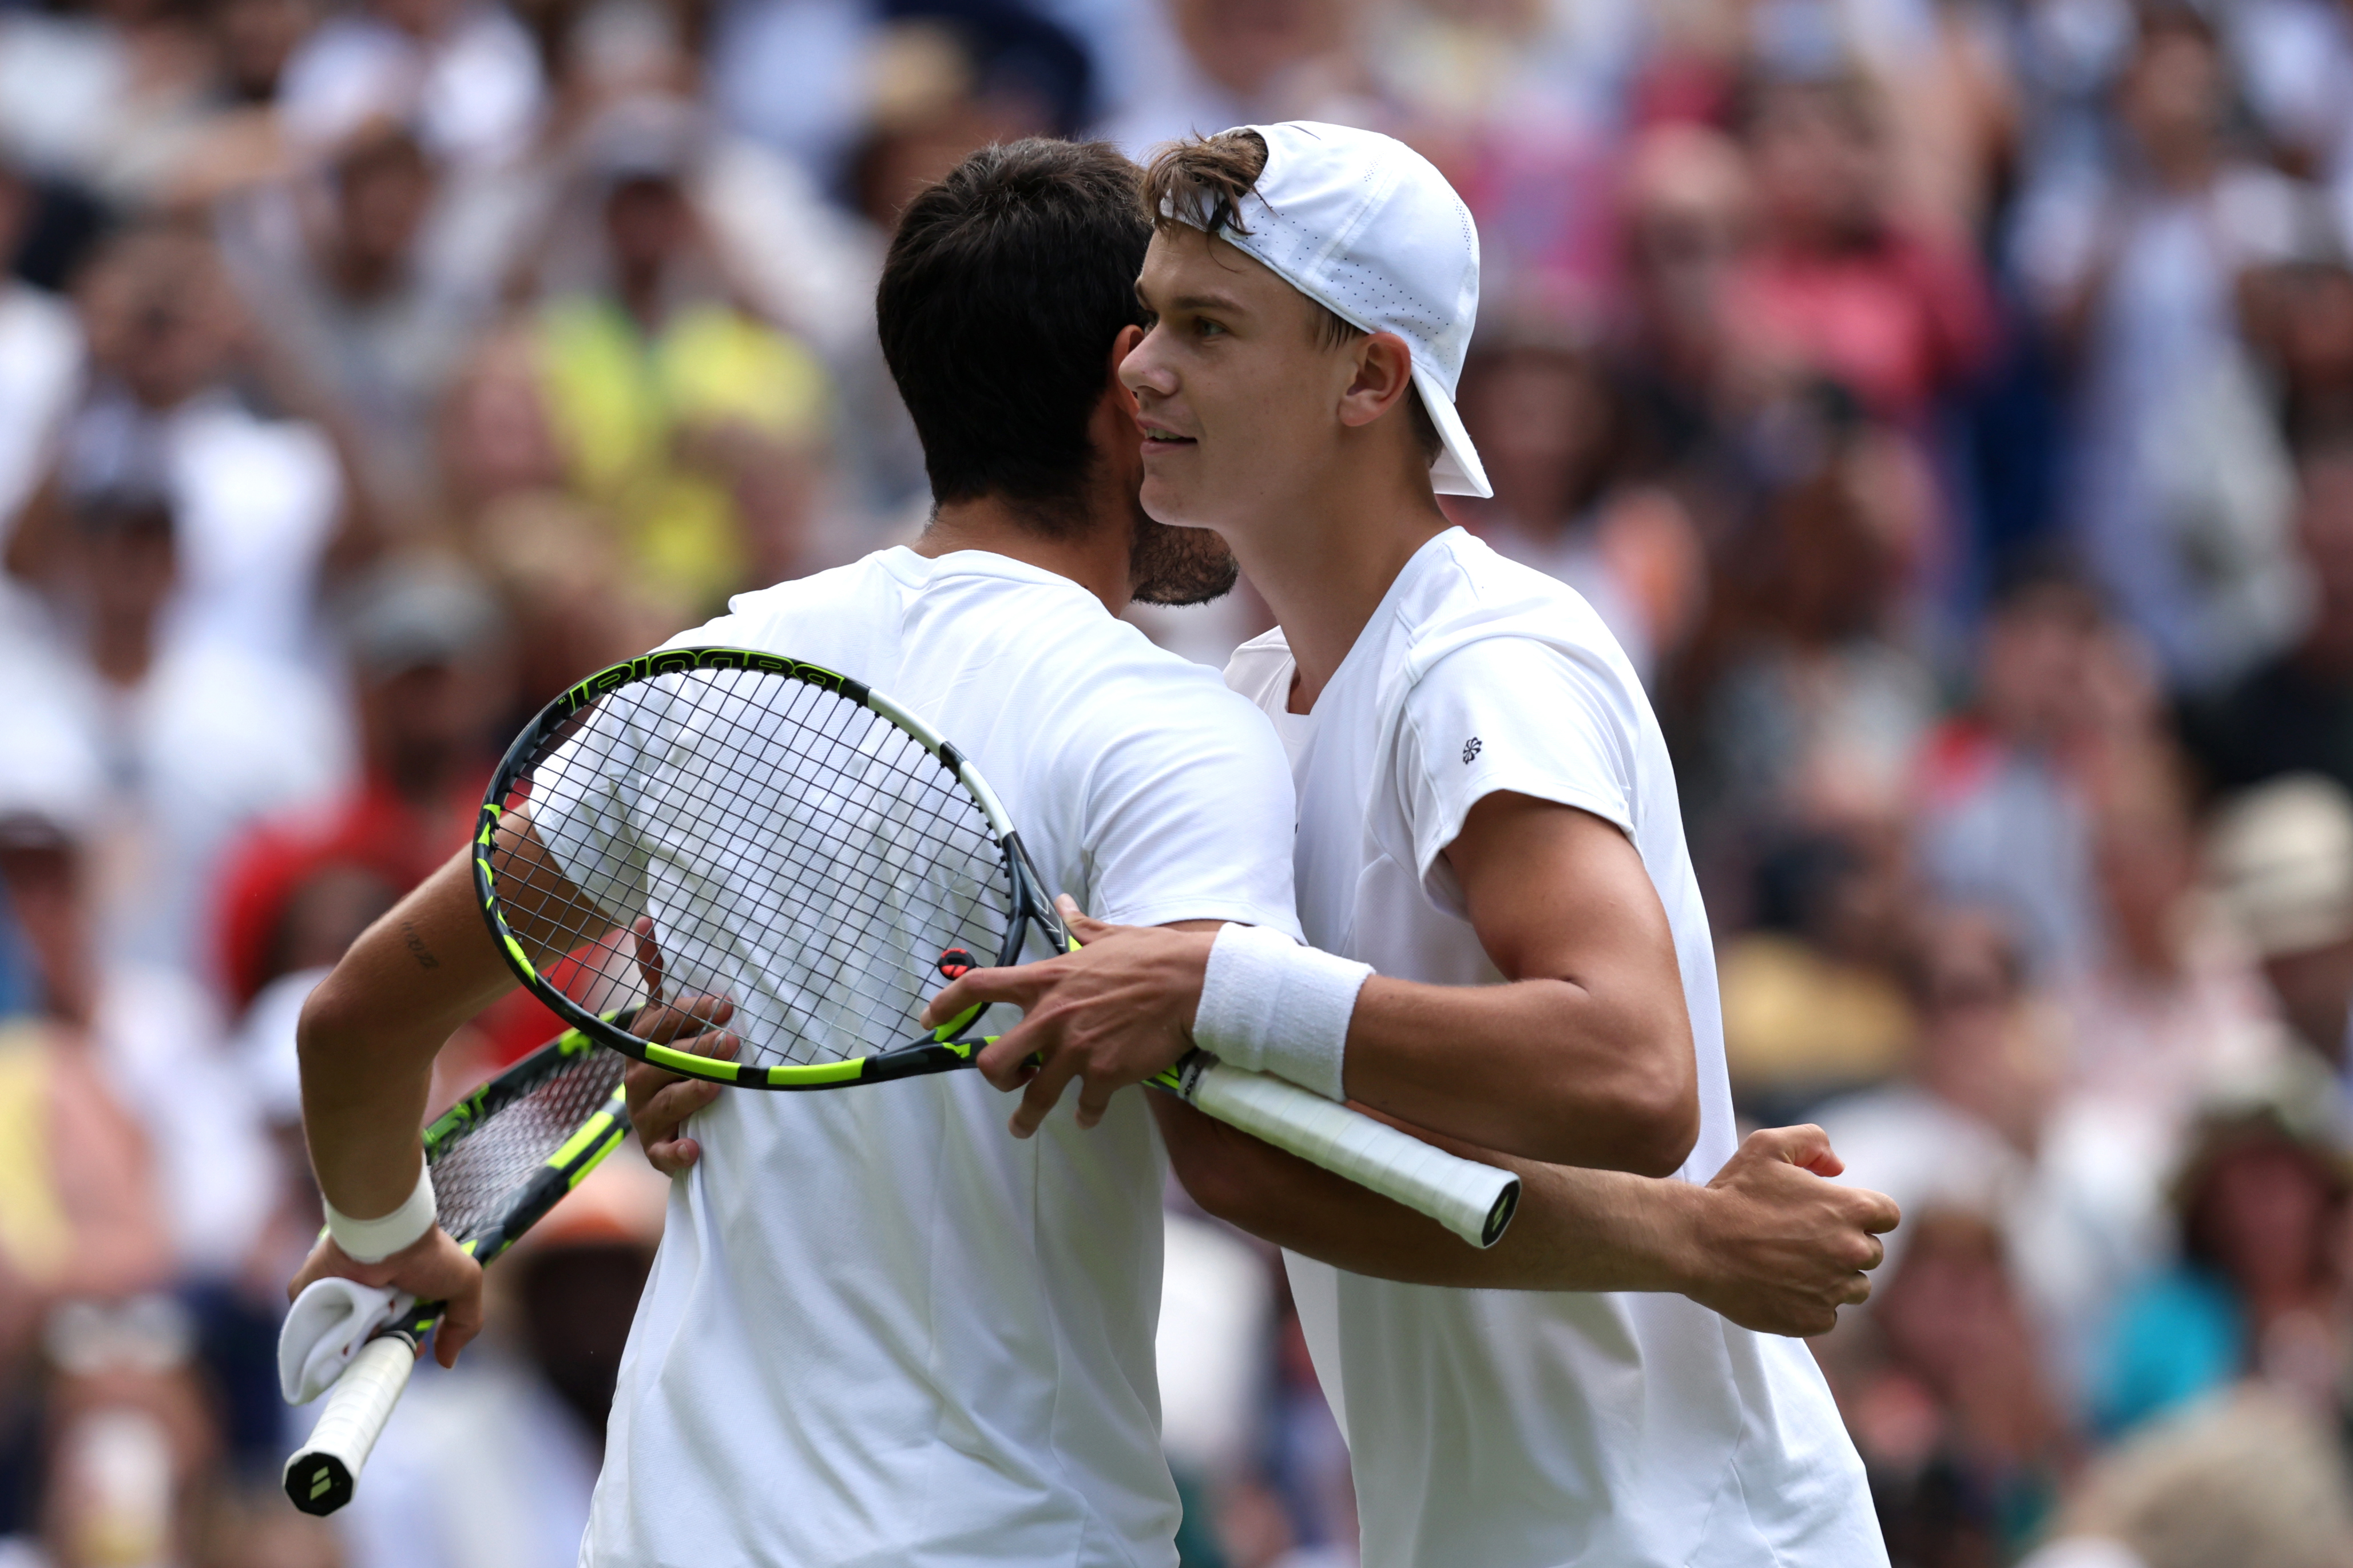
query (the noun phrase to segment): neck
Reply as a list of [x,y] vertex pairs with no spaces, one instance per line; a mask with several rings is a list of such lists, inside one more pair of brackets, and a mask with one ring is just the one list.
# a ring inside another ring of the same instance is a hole
[[1336,474],[1333,484],[1309,488],[1311,500],[1264,527],[1235,530],[1227,533],[1243,572],[1266,600],[1284,633],[1298,670],[1289,706],[1292,712],[1307,712],[1337,669],[1400,572],[1425,543],[1451,526],[1423,479],[1415,484],[1383,475],[1381,482],[1351,484]]
[[935,559],[955,551],[982,551],[1008,557],[1069,579],[1093,594],[1114,616],[1122,613],[1131,600],[1131,528],[1094,497],[1085,508],[1083,525],[1063,536],[1052,536],[1039,525],[1038,509],[992,495],[941,505],[913,549],[920,555]]

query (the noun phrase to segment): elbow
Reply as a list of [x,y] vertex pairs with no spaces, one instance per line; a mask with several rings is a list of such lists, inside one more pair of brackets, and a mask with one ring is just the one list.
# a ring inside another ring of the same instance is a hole
[[1701,1121],[1695,1084],[1687,1078],[1675,1085],[1652,1089],[1633,1098],[1624,1112],[1625,1146],[1621,1152],[1620,1169],[1644,1177],[1662,1178],[1673,1175],[1683,1167],[1696,1145]]
[[1544,1109],[1547,1126],[1514,1152],[1551,1163],[1620,1171],[1649,1178],[1671,1177],[1682,1168],[1696,1145],[1701,1121],[1694,1058],[1687,1034],[1670,1046],[1664,1043],[1631,1047],[1618,1054],[1619,1068],[1599,1082],[1586,1077],[1560,1084],[1560,1100]]
[[348,1056],[362,1023],[362,1016],[340,966],[316,986],[302,1004],[296,1027],[297,1055],[302,1079],[306,1083],[317,1083],[320,1069]]

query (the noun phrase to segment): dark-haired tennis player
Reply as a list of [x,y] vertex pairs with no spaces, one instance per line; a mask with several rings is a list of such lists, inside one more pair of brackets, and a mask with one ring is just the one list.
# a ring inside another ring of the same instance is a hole
[[[1433,492],[1489,493],[1451,398],[1477,308],[1479,254],[1471,216],[1434,167],[1398,142],[1366,132],[1294,122],[1248,128],[1164,150],[1145,180],[1156,226],[1138,289],[1153,326],[1120,367],[1144,426],[1145,508],[1161,521],[1219,530],[1279,617],[1280,629],[1238,651],[1226,675],[1282,731],[1298,792],[1297,899],[1310,949],[1270,929],[1184,933],[1081,926],[1085,951],[1027,969],[979,971],[947,989],[934,1008],[1018,1001],[1029,1016],[983,1057],[982,1071],[1024,1094],[1014,1130],[1026,1136],[1074,1078],[1082,1122],[1190,1044],[1472,1144],[1546,1160],[1709,1179],[1736,1152],[1711,943],[1660,729],[1622,650],[1577,595],[1451,528]],[[1843,1568],[1886,1562],[1862,1467],[1806,1348],[1746,1331],[1676,1296],[1453,1289],[1414,1284],[1407,1227],[1348,1221],[1372,1205],[1177,1106],[1160,1107],[1180,1173],[1211,1209],[1292,1247],[1291,1277],[1320,1376],[1350,1443],[1367,1568],[1663,1568],[1695,1563]]]
[[[591,1565],[1171,1564],[1177,1503],[1158,1449],[1153,1334],[1158,1295],[1160,1152],[1144,1102],[1129,1096],[1089,1132],[1057,1116],[1025,1143],[1003,1136],[1003,1100],[976,1075],[948,1075],[828,1096],[731,1093],[633,1073],[650,1153],[681,1178],[621,1370],[584,1560]],[[923,440],[939,510],[919,546],[736,599],[730,616],[674,640],[764,646],[859,674],[950,734],[997,786],[1048,881],[1134,926],[1227,921],[1292,933],[1292,795],[1279,742],[1251,705],[1112,617],[1133,596],[1176,602],[1223,591],[1234,567],[1213,535],[1153,525],[1134,506],[1143,464],[1114,356],[1139,335],[1132,284],[1150,237],[1132,167],[1107,148],[1033,142],[980,153],[912,205],[891,249],[878,303],[885,352]],[[432,1055],[452,1026],[508,984],[458,861],[365,934],[307,1006],[302,1035],[307,1131],[335,1229],[296,1283],[330,1271],[453,1299],[444,1361],[479,1321],[479,1281],[420,1207],[417,1134]],[[1850,1254],[1878,1217],[1789,1162],[1792,1135],[1709,1192],[1599,1173],[1554,1172],[1507,1243],[1527,1285],[1571,1280],[1698,1291],[1759,1320],[1812,1328],[1854,1292]]]

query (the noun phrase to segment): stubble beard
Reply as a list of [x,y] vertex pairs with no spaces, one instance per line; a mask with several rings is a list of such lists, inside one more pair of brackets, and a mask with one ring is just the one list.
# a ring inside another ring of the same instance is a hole
[[1175,607],[1208,604],[1233,589],[1239,575],[1239,563],[1222,537],[1209,529],[1163,524],[1149,517],[1139,500],[1133,504],[1130,567],[1132,597],[1138,603]]

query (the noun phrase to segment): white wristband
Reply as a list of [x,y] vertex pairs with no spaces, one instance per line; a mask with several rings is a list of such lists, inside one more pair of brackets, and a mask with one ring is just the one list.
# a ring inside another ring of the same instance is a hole
[[1358,991],[1372,972],[1371,966],[1297,944],[1277,930],[1229,923],[1220,929],[1212,945],[1192,1033],[1195,1043],[1230,1065],[1275,1074],[1335,1100],[1345,1100],[1343,1066],[1347,1029]]
[[428,1168],[421,1168],[417,1186],[403,1204],[389,1214],[375,1219],[358,1219],[342,1213],[330,1203],[324,1203],[326,1228],[342,1250],[354,1262],[371,1265],[409,1247],[433,1228],[438,1210]]

